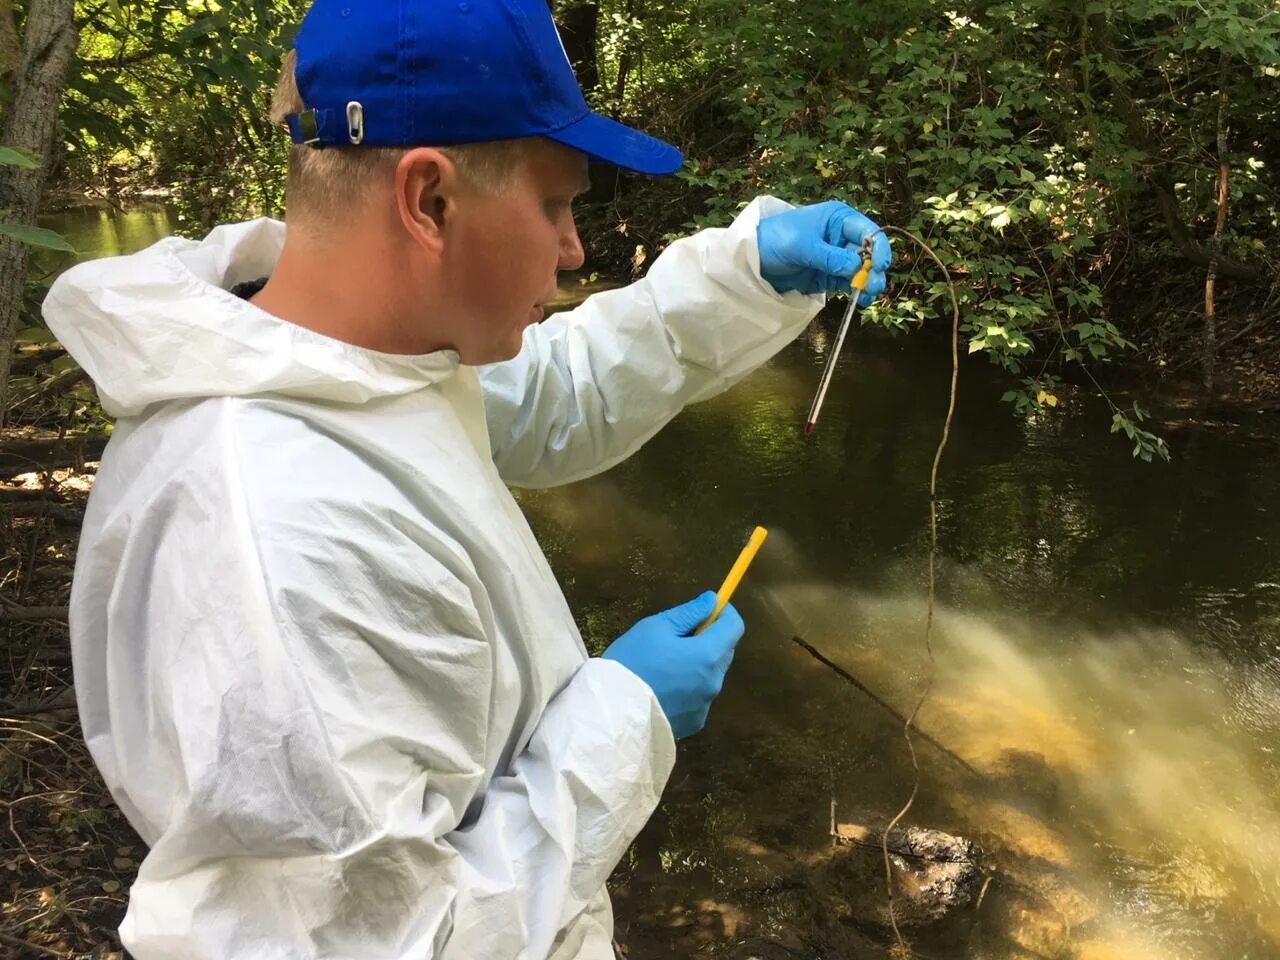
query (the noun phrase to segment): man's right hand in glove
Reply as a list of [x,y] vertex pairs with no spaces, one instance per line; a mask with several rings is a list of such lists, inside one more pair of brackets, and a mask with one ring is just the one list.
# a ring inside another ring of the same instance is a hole
[[708,591],[692,601],[645,618],[612,643],[601,656],[623,665],[649,684],[670,724],[676,740],[699,732],[705,724],[712,700],[719,694],[737,644],[744,632],[744,622],[732,605],[727,605],[714,623],[696,637],[692,632],[713,612],[717,594]]

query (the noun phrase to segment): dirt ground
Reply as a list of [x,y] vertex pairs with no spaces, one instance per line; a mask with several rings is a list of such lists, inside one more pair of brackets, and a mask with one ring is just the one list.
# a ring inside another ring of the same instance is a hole
[[3,551],[0,570],[0,629],[4,636],[0,683],[0,957],[119,958],[123,956],[115,931],[124,912],[126,895],[146,849],[111,800],[84,746],[75,707],[66,618],[76,539],[94,464],[64,469],[20,474],[0,487],[0,509],[9,516],[0,535]]

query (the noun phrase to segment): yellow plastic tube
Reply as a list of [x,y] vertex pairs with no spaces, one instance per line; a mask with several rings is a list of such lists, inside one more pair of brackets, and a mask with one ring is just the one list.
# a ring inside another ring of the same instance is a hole
[[851,288],[860,293],[865,291],[869,276],[872,264],[870,257],[866,256],[863,260],[859,269],[851,280]]
[[712,613],[694,632],[695,637],[709,627],[718,617],[726,606],[739,585],[748,568],[767,536],[767,529],[756,526],[747,544],[742,550],[718,591],[716,604]]

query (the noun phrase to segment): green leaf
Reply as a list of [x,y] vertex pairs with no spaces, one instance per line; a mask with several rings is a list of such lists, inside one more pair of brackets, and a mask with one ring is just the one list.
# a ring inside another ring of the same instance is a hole
[[987,347],[987,341],[984,339],[977,339],[970,341],[968,350],[969,354],[981,351]]
[[36,169],[39,165],[38,157],[23,148],[5,147],[0,147],[0,166],[8,166],[26,169]]
[[18,224],[0,223],[0,235],[7,236],[19,242],[35,247],[63,252],[76,253],[75,249],[59,234],[44,228]]

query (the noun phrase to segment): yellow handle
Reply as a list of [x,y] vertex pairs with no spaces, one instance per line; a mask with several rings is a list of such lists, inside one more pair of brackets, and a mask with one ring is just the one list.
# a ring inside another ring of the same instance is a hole
[[710,616],[694,631],[694,635],[700,634],[716,620],[730,600],[767,535],[766,528],[756,526],[747,544],[741,552],[717,593],[716,605]]
[[851,280],[851,288],[861,293],[865,291],[872,265],[870,257],[863,258],[860,268]]

